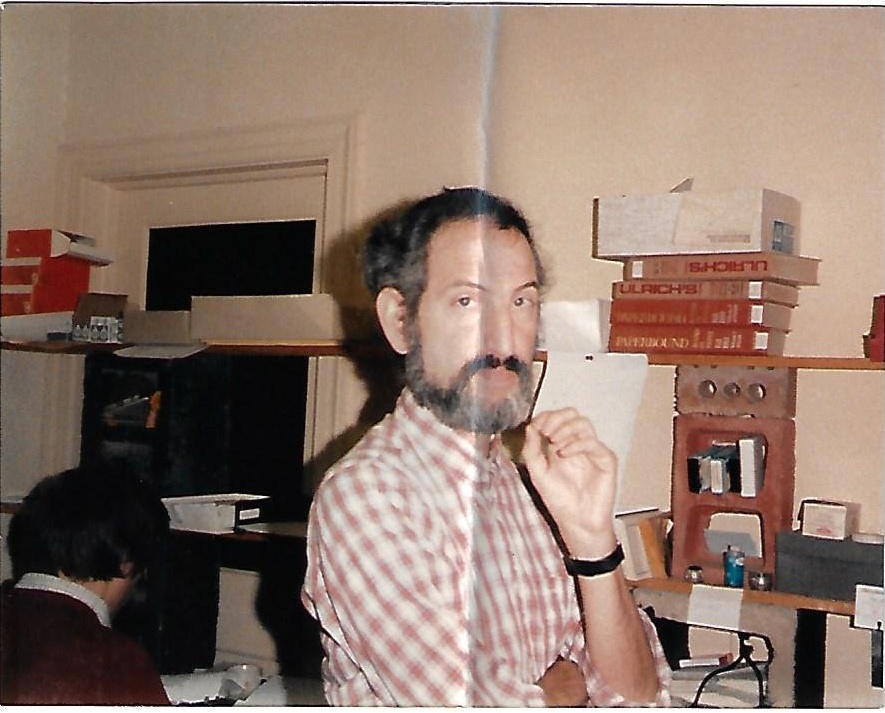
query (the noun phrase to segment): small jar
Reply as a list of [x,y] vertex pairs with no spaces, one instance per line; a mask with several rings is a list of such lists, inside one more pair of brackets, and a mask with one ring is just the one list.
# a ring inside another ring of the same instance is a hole
[[704,576],[702,567],[696,565],[692,565],[687,567],[684,573],[684,580],[692,584],[700,584],[704,582]]
[[768,591],[772,589],[773,577],[771,573],[762,571],[754,571],[749,571],[748,578],[748,582],[750,589],[758,591]]

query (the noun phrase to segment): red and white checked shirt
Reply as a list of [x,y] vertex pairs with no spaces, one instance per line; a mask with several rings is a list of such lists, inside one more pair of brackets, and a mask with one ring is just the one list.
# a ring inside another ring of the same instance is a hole
[[[326,697],[332,705],[433,706],[543,706],[545,698],[537,682],[558,657],[577,663],[583,669],[592,706],[634,705],[606,686],[587,659],[574,582],[565,570],[561,552],[498,439],[494,439],[490,453],[478,453],[472,440],[443,425],[405,390],[393,412],[371,430],[357,446],[328,472],[315,495],[308,527],[308,565],[302,596],[305,606],[320,623],[325,653],[323,674]],[[661,682],[657,704],[668,704],[669,669],[652,625],[641,611]]]

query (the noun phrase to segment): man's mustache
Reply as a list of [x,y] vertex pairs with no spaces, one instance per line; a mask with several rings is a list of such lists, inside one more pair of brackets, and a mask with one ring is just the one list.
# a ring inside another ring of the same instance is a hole
[[492,369],[502,367],[519,375],[529,372],[529,365],[517,357],[512,355],[502,359],[492,354],[488,354],[473,359],[463,367],[461,373],[464,379],[468,379],[478,372],[484,369]]

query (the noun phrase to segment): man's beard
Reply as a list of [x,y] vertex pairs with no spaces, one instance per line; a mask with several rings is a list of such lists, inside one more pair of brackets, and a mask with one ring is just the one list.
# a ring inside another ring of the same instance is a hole
[[[513,355],[502,360],[492,355],[475,358],[463,366],[449,387],[440,387],[429,382],[424,367],[423,354],[418,338],[413,334],[410,338],[411,346],[405,357],[405,376],[407,385],[418,403],[431,411],[444,423],[453,429],[485,434],[496,434],[515,427],[525,421],[528,417],[533,395],[532,375],[530,366]],[[481,397],[471,393],[470,380],[478,372],[486,368],[507,368],[519,376],[518,389],[503,400],[494,404],[484,404]]]

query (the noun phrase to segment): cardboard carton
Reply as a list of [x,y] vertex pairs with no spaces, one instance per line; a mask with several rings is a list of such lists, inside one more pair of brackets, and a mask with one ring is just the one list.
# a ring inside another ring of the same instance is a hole
[[81,294],[89,291],[90,277],[90,262],[76,257],[64,255],[58,257],[40,258],[18,258],[2,261],[2,274],[3,314],[8,315],[68,311],[73,311]]
[[80,295],[74,311],[72,323],[72,337],[74,341],[82,341],[120,343],[120,328],[127,301],[127,295],[102,293],[85,293]]
[[191,336],[191,315],[190,311],[169,310],[147,311],[130,307],[124,312],[123,321],[123,334],[125,342],[136,344],[164,344],[168,345],[183,344],[189,344],[195,341]]
[[112,262],[110,255],[97,247],[95,239],[70,232],[44,228],[40,229],[9,230],[7,236],[6,257],[12,258],[27,257],[57,257],[66,255],[79,258],[98,265],[106,265]]
[[71,335],[73,311],[56,312],[35,314],[24,314],[5,316],[0,317],[0,336],[3,340],[13,342],[45,341],[50,339],[50,335]]
[[801,523],[801,534],[808,536],[827,539],[842,540],[846,539],[856,532],[859,513],[859,503],[831,501],[818,499],[806,499],[801,503],[799,515]]
[[722,193],[676,192],[662,194],[603,197],[595,197],[593,207],[593,255],[600,258],[622,259],[632,255],[772,251],[798,255],[800,251],[800,203],[792,197],[766,189],[741,189]]
[[345,340],[366,338],[371,332],[370,324],[374,324],[374,317],[371,313],[340,306],[330,294],[301,294],[274,296],[192,297],[191,334],[192,338],[210,343],[272,342],[276,343],[327,340]]

